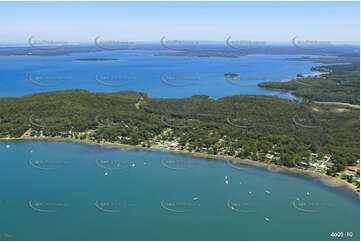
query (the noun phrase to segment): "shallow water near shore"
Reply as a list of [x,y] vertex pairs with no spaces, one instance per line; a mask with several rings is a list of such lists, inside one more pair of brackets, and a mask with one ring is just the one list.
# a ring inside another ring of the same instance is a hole
[[332,240],[331,232],[345,232],[344,236],[341,240],[359,240],[359,200],[344,190],[323,185],[317,180],[284,172],[277,172],[262,168],[228,163],[221,160],[212,160],[158,151],[127,150],[68,142],[26,141],[0,141],[0,214],[0,235],[2,240],[297,240]]

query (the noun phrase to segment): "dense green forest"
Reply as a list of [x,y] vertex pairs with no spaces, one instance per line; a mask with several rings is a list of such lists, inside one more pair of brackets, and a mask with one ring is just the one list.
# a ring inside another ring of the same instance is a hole
[[307,76],[305,77],[300,74],[293,80],[286,82],[266,82],[259,84],[259,87],[272,89],[276,89],[292,91],[293,95],[309,100],[325,102],[341,102],[353,104],[360,104],[360,62],[349,64],[314,67],[311,70],[328,73],[317,77]]
[[[354,164],[359,158],[360,109],[330,105],[322,105],[308,102],[302,103],[270,96],[254,95],[239,95],[226,97],[216,100],[204,95],[198,95],[190,98],[176,99],[149,98],[146,94],[131,91],[112,93],[95,93],[83,90],[68,90],[36,94],[15,98],[0,98],[0,137],[21,137],[26,131],[31,136],[59,136],[80,139],[90,139],[97,142],[107,141],[135,145],[151,146],[155,141],[160,142],[164,141],[177,142],[179,149],[212,154],[223,154],[289,166],[295,166],[294,160],[309,159],[311,152],[331,155],[334,166],[331,170],[331,174],[344,169],[345,166]],[[265,154],[273,154],[276,158],[271,160],[265,158]]]

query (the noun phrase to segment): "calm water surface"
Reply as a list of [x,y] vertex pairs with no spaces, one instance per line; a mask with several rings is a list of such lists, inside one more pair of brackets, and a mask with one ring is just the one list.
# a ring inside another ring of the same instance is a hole
[[[287,79],[298,73],[311,73],[310,68],[321,64],[303,61],[287,61],[286,58],[298,56],[280,55],[250,55],[237,58],[213,58],[153,56],[160,51],[145,51],[135,50],[133,51],[118,51],[75,54],[68,56],[0,56],[0,70],[1,80],[0,97],[21,96],[38,92],[77,88],[100,92],[113,92],[125,90],[132,90],[144,92],[153,97],[188,97],[198,94],[204,94],[216,98],[238,94],[258,94],[273,95],[293,99],[288,93],[260,89],[255,87],[257,83],[268,81],[279,81]],[[117,58],[120,60],[108,61],[77,61],[76,58],[87,58],[94,57],[99,58],[104,57]],[[242,75],[242,79],[231,82],[225,79],[224,74],[231,72]]]
[[[157,151],[135,151],[107,148],[67,142],[25,141],[0,141],[0,239],[5,240],[331,240],[330,233],[335,232],[345,232],[344,239],[359,240],[359,200],[344,190],[328,187],[313,179],[244,165],[232,167],[224,161],[199,158]],[[346,232],[353,232],[353,238],[346,238]]]

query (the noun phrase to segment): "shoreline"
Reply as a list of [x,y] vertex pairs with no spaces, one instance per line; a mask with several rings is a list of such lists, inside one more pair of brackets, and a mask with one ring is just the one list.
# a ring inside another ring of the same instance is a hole
[[[272,91],[277,91],[279,92],[286,93],[294,98],[294,100],[298,101],[299,103],[303,101],[303,97],[294,95],[294,91],[288,90],[290,91],[288,91],[284,89],[270,88],[260,87],[257,83],[256,88]],[[352,108],[360,109],[360,105],[347,103],[337,102],[325,101],[327,102],[315,101],[311,101],[317,104],[324,104],[337,105],[346,106]],[[301,74],[305,77],[316,77],[320,76],[324,74],[328,74],[330,72],[325,72],[313,71],[313,72],[306,74]],[[279,81],[277,82],[287,82],[298,79],[297,78],[294,74],[291,78],[287,78]]]
[[89,145],[94,145],[102,147],[123,149],[130,150],[162,151],[169,152],[177,154],[187,155],[200,158],[213,159],[217,159],[226,161],[230,161],[241,164],[265,168],[276,171],[281,171],[304,176],[306,178],[315,178],[325,185],[329,187],[333,187],[340,188],[350,191],[360,199],[360,192],[357,191],[357,187],[351,184],[346,181],[339,178],[333,177],[317,172],[309,170],[297,168],[298,167],[287,167],[274,164],[257,161],[229,156],[207,154],[195,152],[191,152],[182,150],[171,150],[166,148],[158,147],[154,147],[150,148],[132,145],[122,144],[107,142],[99,143],[87,140],[79,140],[70,138],[52,137],[20,137],[18,138],[0,138],[0,141],[30,140],[46,141],[59,142],[68,142],[79,143]]
[[[295,101],[296,101],[300,103],[304,100],[303,99],[302,97],[299,97],[293,94],[293,91],[288,91],[283,89],[271,88],[267,88],[261,87],[257,85],[256,84],[256,88],[263,89],[263,90],[276,91],[281,93],[285,93],[286,95],[286,93],[294,98],[293,100],[291,99],[288,100]],[[269,95],[265,94],[268,96],[274,96],[280,98],[276,95]],[[291,79],[292,80],[287,80],[289,81],[293,80]]]
[[[258,86],[258,84],[257,83],[256,88],[272,91],[276,91],[284,93],[286,93],[294,98],[294,100],[298,101],[299,103],[303,101],[303,99],[301,96],[299,97],[293,94],[293,91],[288,91],[283,89],[271,88],[266,88]],[[311,73],[305,74],[301,74],[305,77],[315,77],[320,76],[324,74],[328,74],[328,72],[311,71]],[[277,82],[288,82],[297,79],[297,78],[296,74],[295,74],[291,76],[291,77],[283,79]]]

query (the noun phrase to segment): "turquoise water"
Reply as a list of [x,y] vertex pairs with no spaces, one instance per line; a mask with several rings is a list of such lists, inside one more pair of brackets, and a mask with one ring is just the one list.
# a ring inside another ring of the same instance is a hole
[[[279,81],[287,79],[298,73],[311,73],[310,68],[319,64],[303,61],[287,61],[286,58],[298,56],[292,55],[250,55],[237,58],[213,58],[154,56],[157,51],[132,50],[134,51],[118,51],[75,54],[68,56],[0,56],[0,70],[1,80],[0,97],[21,96],[38,92],[77,88],[100,92],[113,92],[127,90],[143,91],[153,97],[189,97],[196,94],[205,94],[214,98],[240,94],[260,94],[273,95],[293,99],[287,93],[260,89],[255,87],[256,84],[265,81]],[[119,58],[119,60],[111,61],[77,61],[76,58],[86,58],[88,57],[104,57]],[[235,83],[231,83],[224,78],[224,73],[232,72],[241,75],[242,79]],[[162,76],[170,81],[162,81]],[[35,83],[28,80],[39,80]],[[100,82],[95,81],[97,75]]]
[[[326,186],[317,180],[261,168],[228,164],[224,161],[206,159],[157,151],[141,151],[114,149],[68,142],[24,141],[0,141],[0,239],[5,240],[341,240],[330,236],[332,232],[344,232],[344,239],[360,240],[359,200],[346,191]],[[347,237],[346,232],[352,232],[353,237]]]

